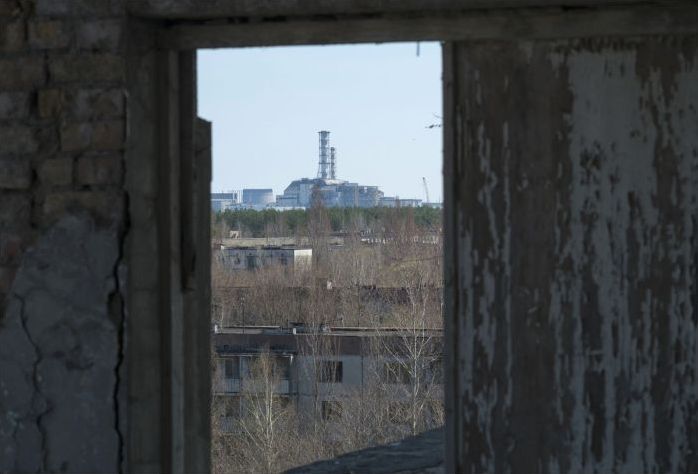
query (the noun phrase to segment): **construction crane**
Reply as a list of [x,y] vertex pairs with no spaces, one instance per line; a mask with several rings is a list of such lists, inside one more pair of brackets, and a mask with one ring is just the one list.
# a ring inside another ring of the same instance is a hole
[[424,177],[421,179],[423,180],[423,184],[426,197],[426,204],[428,204],[430,203],[428,187],[426,178]]

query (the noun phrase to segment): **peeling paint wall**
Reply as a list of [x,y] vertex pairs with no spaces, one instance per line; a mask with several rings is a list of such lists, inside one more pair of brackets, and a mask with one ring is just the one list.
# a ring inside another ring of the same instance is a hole
[[698,472],[698,314],[696,310],[696,243],[698,140],[698,37],[655,37],[585,40],[460,43],[453,49],[454,84],[458,175],[454,186],[458,256],[456,290],[458,295],[455,400],[461,419],[455,422],[461,472]]

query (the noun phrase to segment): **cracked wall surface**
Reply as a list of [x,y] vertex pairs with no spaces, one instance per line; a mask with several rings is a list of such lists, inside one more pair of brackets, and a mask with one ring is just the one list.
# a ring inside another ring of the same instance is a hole
[[124,30],[125,8],[121,0],[0,0],[0,312],[0,472],[118,472],[125,455],[123,445],[126,404],[120,389],[126,385],[123,360],[124,291],[116,275],[129,273],[121,251],[125,229],[124,154],[127,139]]
[[90,217],[66,216],[48,230],[24,256],[10,292],[8,309],[0,325],[0,414],[0,472],[114,472],[118,470],[120,433],[116,430],[117,418],[115,395],[120,348],[119,329],[121,322],[110,315],[108,302],[117,289],[115,268],[119,257],[118,235],[114,228],[99,228]]

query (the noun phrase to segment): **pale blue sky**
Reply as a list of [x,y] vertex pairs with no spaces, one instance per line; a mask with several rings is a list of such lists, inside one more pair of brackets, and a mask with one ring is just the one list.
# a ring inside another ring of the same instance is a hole
[[198,52],[199,115],[213,122],[213,193],[231,189],[270,187],[279,195],[294,178],[315,177],[317,171],[319,130],[329,130],[331,145],[337,148],[338,178],[369,185],[378,185],[389,196],[424,199],[422,177],[427,177],[431,201],[442,201],[441,161],[442,151],[442,129],[425,127],[441,122],[442,108],[441,85],[441,49],[439,43],[421,43],[418,57],[416,43],[399,44],[204,50]]

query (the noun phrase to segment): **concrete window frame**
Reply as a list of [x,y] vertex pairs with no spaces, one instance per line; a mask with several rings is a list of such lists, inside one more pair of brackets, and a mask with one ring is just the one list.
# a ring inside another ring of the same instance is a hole
[[[208,225],[201,226],[208,211],[210,172],[210,144],[205,137],[211,126],[196,120],[196,49],[265,46],[434,41],[443,42],[444,169],[445,334],[446,472],[457,472],[463,443],[458,406],[458,343],[456,331],[460,311],[457,225],[459,161],[466,153],[463,141],[467,139],[454,98],[458,71],[452,43],[489,40],[552,39],[598,36],[696,33],[696,26],[685,13],[686,3],[674,9],[636,0],[524,0],[451,0],[428,6],[417,0],[398,2],[376,2],[376,8],[348,0],[334,2],[312,1],[301,7],[297,2],[254,2],[129,0],[127,77],[129,135],[127,151],[127,187],[131,219],[128,258],[133,278],[129,281],[128,426],[126,461],[128,472],[210,472],[210,420],[201,414],[210,412],[210,321],[193,315],[209,315],[210,299]],[[153,252],[143,252],[143,241]],[[585,6],[604,6],[603,11]]]

